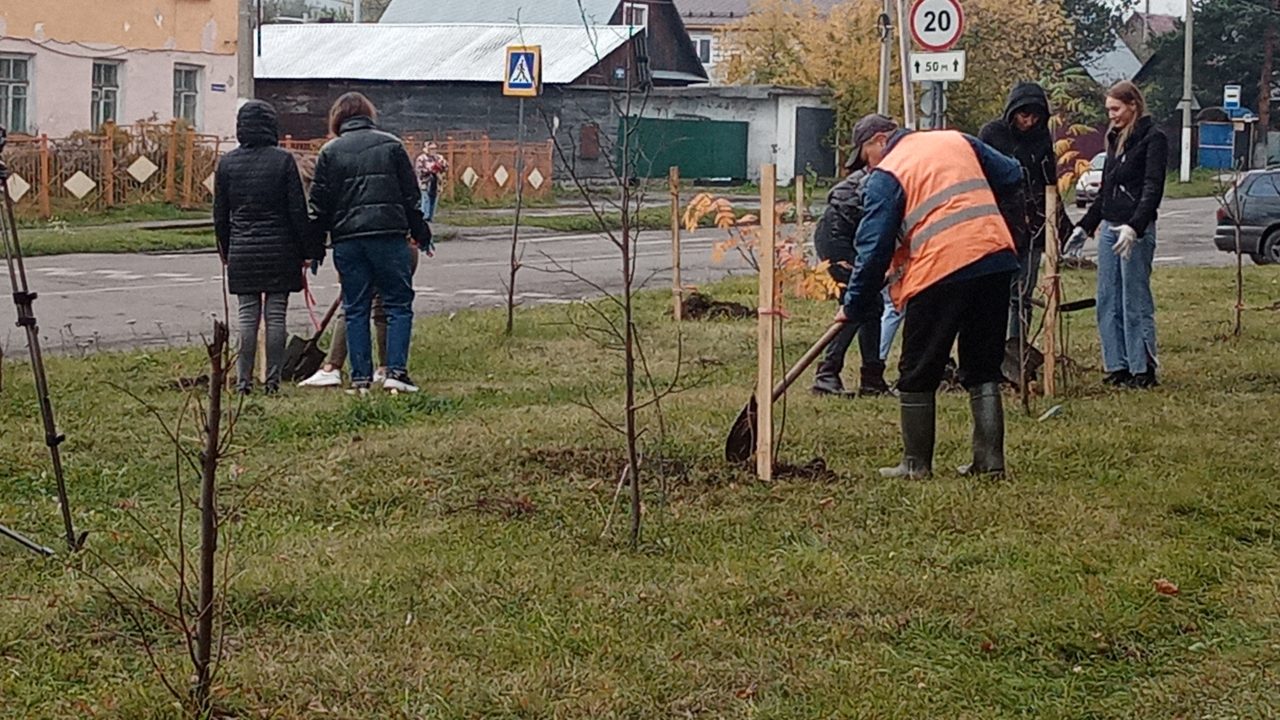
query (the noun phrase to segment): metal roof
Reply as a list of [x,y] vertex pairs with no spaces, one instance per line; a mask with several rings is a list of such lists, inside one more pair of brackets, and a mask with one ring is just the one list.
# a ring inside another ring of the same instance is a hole
[[392,0],[381,17],[380,23],[486,23],[519,24],[584,25],[608,25],[622,0],[581,0],[581,8],[578,0]]
[[1097,54],[1082,61],[1081,64],[1089,75],[1101,86],[1108,87],[1121,80],[1132,80],[1143,67],[1143,63],[1125,43],[1117,37],[1114,41],[1111,49]]
[[440,24],[331,24],[263,25],[261,54],[255,57],[255,77],[263,79],[335,79],[401,81],[502,82],[505,48],[510,45],[541,45],[544,84],[570,84],[641,30],[619,26]]

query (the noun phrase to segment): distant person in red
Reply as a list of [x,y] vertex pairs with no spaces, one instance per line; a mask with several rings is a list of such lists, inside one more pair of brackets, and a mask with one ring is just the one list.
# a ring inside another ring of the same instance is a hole
[[421,201],[420,208],[425,220],[430,223],[433,219],[436,211],[440,184],[443,176],[449,169],[448,161],[438,153],[438,145],[434,142],[427,142],[415,161],[414,167],[421,195]]

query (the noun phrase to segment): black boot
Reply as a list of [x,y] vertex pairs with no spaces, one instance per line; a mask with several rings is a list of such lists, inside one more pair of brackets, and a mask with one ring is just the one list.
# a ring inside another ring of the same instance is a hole
[[1004,417],[999,383],[991,382],[970,389],[970,400],[973,419],[973,463],[959,467],[959,472],[963,475],[978,474],[1000,474],[1004,472]]
[[935,440],[935,419],[936,393],[902,392],[900,396],[901,428],[904,446],[903,459],[897,467],[880,469],[881,476],[887,478],[902,478],[917,479],[926,478],[931,475],[932,463]]
[[861,369],[859,395],[885,395],[890,394],[891,390],[884,378],[885,364],[881,362],[863,364]]
[[1104,378],[1102,382],[1106,385],[1114,387],[1128,387],[1131,383],[1133,378],[1128,369],[1122,369],[1108,373]]
[[825,357],[820,364],[815,374],[815,379],[811,391],[819,395],[846,397],[852,395],[845,389],[841,378],[842,358],[836,357],[831,357],[829,352],[829,357]]

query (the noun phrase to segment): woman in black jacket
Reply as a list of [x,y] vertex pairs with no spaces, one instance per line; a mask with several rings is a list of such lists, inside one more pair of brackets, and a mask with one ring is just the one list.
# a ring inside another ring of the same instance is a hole
[[214,220],[219,253],[226,267],[227,289],[239,298],[240,349],[237,361],[238,391],[246,395],[252,390],[259,318],[266,315],[267,394],[278,391],[286,338],[286,316],[289,294],[303,290],[303,261],[316,254],[308,245],[308,221],[306,200],[294,156],[278,147],[278,119],[274,108],[266,102],[251,100],[237,114],[237,139],[240,145],[220,160],[215,175]]
[[418,251],[405,240],[411,236],[419,247],[429,247],[430,234],[419,207],[420,193],[412,162],[399,138],[376,129],[376,109],[363,94],[352,92],[341,96],[330,109],[330,130],[336,137],[324,146],[318,156],[310,197],[310,214],[316,231],[330,234],[336,269],[340,275],[353,391],[367,392],[373,377],[370,325],[371,301],[375,292],[381,297],[387,320],[387,375],[382,385],[386,390],[415,393],[418,389],[406,373],[413,315],[412,253]]
[[1165,186],[1168,151],[1168,141],[1148,114],[1142,92],[1132,82],[1122,81],[1107,91],[1106,105],[1111,127],[1107,135],[1107,151],[1099,195],[1073,233],[1066,252],[1077,255],[1086,237],[1098,233],[1097,316],[1107,385],[1146,388],[1157,386],[1156,375],[1157,355],[1155,310],[1150,281],[1156,243],[1156,221]]

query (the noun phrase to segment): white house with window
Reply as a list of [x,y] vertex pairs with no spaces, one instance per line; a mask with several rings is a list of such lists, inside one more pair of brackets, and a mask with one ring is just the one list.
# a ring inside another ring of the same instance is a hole
[[178,10],[142,0],[110,0],[110,22],[103,22],[104,13],[78,10],[74,0],[23,0],[15,4],[0,2],[0,123],[12,133],[64,137],[77,132],[98,130],[106,121],[124,125],[140,121],[165,122],[178,117],[203,133],[233,138],[236,112],[235,0],[180,0]]

